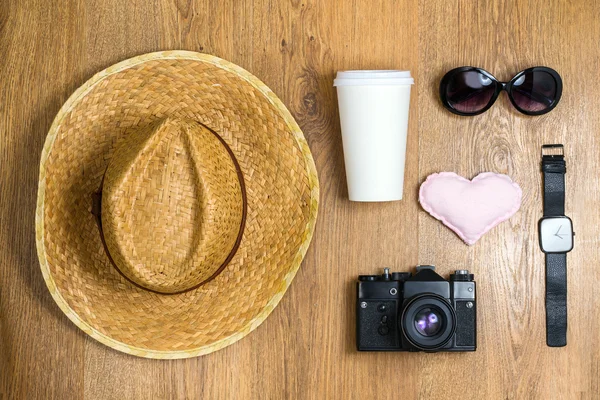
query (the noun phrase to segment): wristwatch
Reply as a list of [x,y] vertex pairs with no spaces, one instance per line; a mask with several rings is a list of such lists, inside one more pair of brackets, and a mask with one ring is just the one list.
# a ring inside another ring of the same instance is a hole
[[541,167],[543,174],[544,187],[543,206],[543,217],[539,222],[539,238],[541,250],[545,253],[546,261],[546,335],[547,345],[551,347],[561,347],[566,345],[567,321],[567,253],[572,250],[574,233],[571,219],[565,215],[565,179],[566,167],[562,144],[542,145],[542,160]]

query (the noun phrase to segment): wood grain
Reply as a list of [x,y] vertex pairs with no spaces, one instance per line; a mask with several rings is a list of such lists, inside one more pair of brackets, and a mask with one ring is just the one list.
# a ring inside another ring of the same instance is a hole
[[[598,268],[599,185],[600,89],[596,83],[600,66],[600,5],[592,1],[414,0],[355,0],[344,2],[305,0],[243,0],[203,1],[181,0],[3,0],[0,5],[0,251],[0,399],[172,399],[187,398],[230,399],[471,398],[475,399],[570,398],[598,398],[600,370]],[[314,155],[321,181],[321,208],[316,233],[305,262],[284,299],[266,322],[242,341],[208,356],[188,360],[162,361],[135,358],[104,347],[77,330],[55,306],[43,282],[35,252],[34,217],[40,150],[53,117],[72,91],[99,70],[130,56],[163,49],[185,49],[210,53],[237,63],[263,80],[280,96],[304,130]],[[403,271],[419,263],[434,263],[444,275],[454,269],[469,268],[477,275],[479,303],[479,350],[470,354],[357,353],[354,349],[354,284],[357,274],[374,272],[385,265]],[[336,98],[332,82],[336,69],[409,68],[417,80],[412,102],[404,201],[384,204],[351,203],[347,199]],[[553,142],[565,142],[567,158],[567,209],[577,232],[575,249],[569,256],[569,345],[559,350],[544,346],[544,259],[537,245],[536,223],[541,214],[540,145]],[[470,177],[487,170],[510,174],[524,190],[522,211],[469,247],[417,206],[418,184],[430,173],[446,169]],[[517,114],[503,94],[495,106],[479,118],[460,118],[447,113],[439,104],[436,86],[446,69],[468,64],[484,67],[504,81],[520,70],[533,65],[547,65],[560,71],[566,87],[560,105],[548,115],[531,118]]]

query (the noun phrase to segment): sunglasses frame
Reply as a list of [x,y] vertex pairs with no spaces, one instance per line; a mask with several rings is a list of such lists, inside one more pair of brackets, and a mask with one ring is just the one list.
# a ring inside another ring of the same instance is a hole
[[[549,112],[556,107],[562,95],[562,80],[557,71],[548,67],[539,66],[528,68],[518,73],[508,82],[502,82],[497,80],[492,74],[481,68],[469,66],[464,66],[453,69],[446,73],[441,81],[439,90],[441,99],[443,106],[451,112],[458,115],[465,116],[475,116],[483,113],[493,106],[502,91],[506,91],[511,102],[516,109],[523,114],[531,116],[542,115]],[[495,91],[488,103],[484,108],[478,111],[470,113],[466,113],[458,110],[452,107],[447,99],[446,90],[451,78],[458,72],[475,71],[489,77],[494,83],[496,87]],[[514,83],[522,76],[528,73],[542,71],[550,74],[554,79],[556,83],[556,92],[554,101],[549,107],[540,111],[528,111],[521,108],[516,104],[513,98],[512,93]]]

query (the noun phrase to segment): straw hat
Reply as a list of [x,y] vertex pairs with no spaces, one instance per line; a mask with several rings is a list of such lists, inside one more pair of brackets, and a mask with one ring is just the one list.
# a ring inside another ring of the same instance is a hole
[[214,56],[184,51],[173,51],[147,54],[118,63],[95,75],[72,95],[54,119],[42,153],[36,219],[36,241],[43,276],[56,303],[74,323],[92,337],[117,350],[143,357],[172,359],[203,355],[236,342],[261,324],[278,303],[294,277],[307,250],[315,225],[319,195],[317,175],[311,153],[300,129],[280,100],[262,82],[241,68]]

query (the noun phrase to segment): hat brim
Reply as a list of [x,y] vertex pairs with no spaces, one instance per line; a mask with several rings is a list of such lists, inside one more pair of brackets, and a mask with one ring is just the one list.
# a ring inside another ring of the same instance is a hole
[[[295,275],[309,246],[316,222],[319,194],[317,173],[307,142],[290,113],[270,89],[250,73],[235,65],[213,56],[188,51],[170,51],[142,55],[114,65],[97,74],[77,90],[62,107],[51,126],[42,154],[36,215],[36,242],[42,273],[52,296],[60,308],[78,327],[97,340],[117,350],[142,357],[168,359],[192,357],[209,353],[236,342],[260,325],[279,302]],[[192,291],[176,295],[162,295],[138,288],[122,277],[110,264],[104,252],[91,210],[91,194],[98,188],[114,149],[132,129],[169,116],[195,119],[218,133],[232,150],[244,176],[248,198],[246,225],[240,246],[230,263],[215,279]]]

